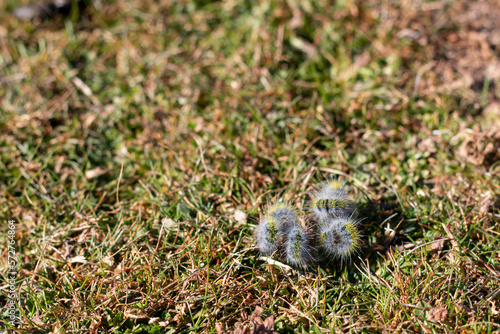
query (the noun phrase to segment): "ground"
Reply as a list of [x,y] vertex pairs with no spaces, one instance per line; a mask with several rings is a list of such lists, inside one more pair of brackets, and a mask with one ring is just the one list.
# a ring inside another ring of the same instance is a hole
[[[89,7],[44,21],[18,22],[10,13],[23,1],[3,0],[0,15],[0,193],[2,225],[0,266],[4,282],[8,280],[8,230],[16,231],[13,248],[18,259],[14,272],[15,307],[23,333],[250,333],[254,328],[258,333],[433,332],[487,333],[500,330],[500,103],[500,21],[497,1],[326,1],[264,0],[260,1],[146,0],[88,1]],[[336,176],[348,181],[362,217],[362,250],[344,265],[332,261],[300,272],[261,259],[254,246],[254,228],[267,203],[279,198],[305,209],[314,184]],[[10,285],[1,285],[1,328],[10,328],[6,307]]]

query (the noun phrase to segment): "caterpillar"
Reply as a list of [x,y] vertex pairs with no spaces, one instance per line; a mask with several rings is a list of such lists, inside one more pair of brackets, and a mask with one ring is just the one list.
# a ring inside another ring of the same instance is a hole
[[297,221],[296,212],[295,208],[290,205],[290,204],[286,202],[284,203],[275,203],[271,205],[267,211],[267,214],[277,220],[284,230],[294,225]]
[[283,238],[290,227],[296,224],[297,220],[295,210],[289,203],[275,203],[270,206],[261,220],[255,232],[257,247],[263,255],[268,255],[274,253],[278,248]]
[[329,216],[323,218],[318,227],[318,244],[325,252],[327,257],[341,258],[344,261],[349,259],[351,255],[358,251],[360,247],[360,234],[357,227],[358,221],[352,219],[352,213],[349,217],[343,214],[333,217]]
[[279,233],[280,233],[277,221],[272,217],[263,217],[260,221],[255,232],[257,247],[262,254],[267,255],[271,254],[277,250]]
[[328,216],[334,217],[338,215],[348,215],[353,213],[356,208],[355,204],[348,198],[348,188],[344,185],[346,183],[335,180],[331,180],[321,186],[319,190],[312,195],[311,205],[311,209],[316,216],[320,219],[325,218]]
[[313,263],[313,253],[314,249],[311,245],[311,238],[305,229],[301,225],[297,223],[290,227],[287,233],[284,248],[285,256],[289,264],[295,267],[304,268]]
[[307,269],[311,265],[322,258],[329,259],[335,258],[344,262],[350,259],[352,255],[360,250],[361,238],[358,226],[360,220],[356,220],[356,205],[348,196],[348,189],[343,181],[331,180],[319,186],[316,192],[312,193],[309,208],[315,215],[308,215],[299,220],[296,209],[288,203],[275,203],[269,206],[259,224],[255,233],[259,250],[263,255],[275,254],[293,267],[300,269]]

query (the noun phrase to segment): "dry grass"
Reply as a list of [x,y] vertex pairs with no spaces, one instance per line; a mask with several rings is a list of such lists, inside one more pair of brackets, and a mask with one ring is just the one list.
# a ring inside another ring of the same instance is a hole
[[[468,2],[347,2],[272,0],[256,2],[184,0],[136,1],[115,0],[84,11],[77,17],[27,23],[15,21],[8,12],[0,12],[0,36],[1,214],[4,220],[16,220],[16,250],[19,255],[17,286],[21,332],[48,333],[218,333],[228,330],[246,334],[257,323],[262,334],[272,327],[278,332],[491,332],[499,330],[500,257],[499,252],[500,154],[499,59],[497,7],[494,1]],[[254,220],[268,201],[279,196],[303,207],[315,182],[337,175],[344,176],[352,186],[364,219],[362,253],[347,266],[322,265],[307,273],[288,272],[258,259],[253,243]],[[2,274],[7,271],[7,251],[3,251],[1,261]],[[234,219],[237,210],[247,213],[248,220]],[[7,302],[6,286],[1,286],[0,301]],[[9,10],[18,2],[8,0],[1,5]],[[1,317],[0,328],[9,328],[5,317]],[[6,233],[1,233],[0,242],[6,245]]]

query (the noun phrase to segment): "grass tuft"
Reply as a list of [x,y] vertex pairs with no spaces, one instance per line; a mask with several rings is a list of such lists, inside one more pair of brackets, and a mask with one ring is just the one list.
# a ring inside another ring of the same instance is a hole
[[[15,285],[19,332],[48,333],[219,333],[263,322],[279,333],[410,332],[458,332],[485,333],[499,331],[500,249],[500,192],[498,46],[496,19],[500,13],[493,0],[475,2],[299,1],[270,0],[257,2],[225,1],[103,1],[71,16],[42,21],[19,22],[10,15],[17,2],[6,0],[0,13],[0,214],[3,221],[15,220],[15,250],[19,260]],[[305,208],[316,183],[340,176],[350,184],[360,210],[361,250],[350,265],[318,267],[305,275],[258,259],[254,237],[255,221],[268,201],[279,198]],[[8,285],[0,285],[0,329],[10,329],[7,316]],[[1,281],[8,282],[8,251],[0,254]],[[8,245],[8,224],[1,225],[0,245]]]

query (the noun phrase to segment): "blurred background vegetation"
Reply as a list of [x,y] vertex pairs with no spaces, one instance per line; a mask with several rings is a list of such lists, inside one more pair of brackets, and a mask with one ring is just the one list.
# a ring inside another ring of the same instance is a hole
[[[261,317],[267,319],[260,333],[273,329],[278,332],[486,332],[499,330],[499,285],[500,98],[500,7],[496,1],[328,1],[262,0],[256,1],[146,0],[86,1],[50,18],[19,21],[13,15],[14,8],[28,1],[3,0],[0,15],[0,213],[4,220],[16,219],[16,250],[19,255],[18,308],[23,330],[39,333],[189,333],[249,333]],[[259,259],[252,242],[255,222],[267,202],[280,196],[303,208],[315,182],[339,175],[349,182],[364,218],[362,251],[350,264],[316,268],[308,273],[286,272]],[[7,268],[7,253],[1,253],[2,276]],[[6,290],[1,288],[0,301],[7,302]],[[9,328],[5,316],[0,328]],[[6,244],[6,232],[0,238]]]

